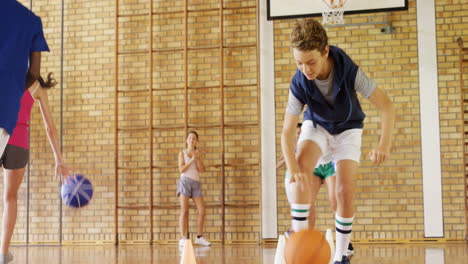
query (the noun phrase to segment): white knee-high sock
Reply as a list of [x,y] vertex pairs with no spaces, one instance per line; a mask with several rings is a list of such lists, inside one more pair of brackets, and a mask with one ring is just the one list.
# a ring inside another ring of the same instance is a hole
[[348,218],[341,217],[337,215],[336,216],[335,224],[336,228],[336,247],[335,252],[334,261],[341,261],[343,256],[347,250],[350,238],[350,234],[351,234],[354,217]]
[[308,223],[309,225],[308,219],[310,204],[293,204],[295,203],[291,204],[291,209],[292,225],[291,227],[294,232],[299,232],[299,231],[308,229]]

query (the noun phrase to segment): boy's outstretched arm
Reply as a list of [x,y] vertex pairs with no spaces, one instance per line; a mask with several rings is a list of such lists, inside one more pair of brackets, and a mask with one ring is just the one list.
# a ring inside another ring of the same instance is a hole
[[303,173],[301,171],[295,156],[296,136],[295,137],[297,123],[300,116],[291,114],[286,111],[281,137],[281,143],[283,155],[287,167],[290,172],[291,178],[290,182],[295,182],[300,185],[302,189],[309,184],[309,178]]
[[295,157],[295,147],[296,145],[295,132],[298,116],[290,114],[291,113],[286,112],[285,115],[282,132],[281,137],[281,144],[283,156],[285,162],[287,167],[291,171],[291,175],[300,171],[298,164]]
[[394,106],[392,102],[388,96],[381,90],[379,88],[375,88],[374,92],[372,94],[369,99],[373,104],[375,106],[380,110],[382,119],[381,120],[381,135],[379,143],[377,147],[372,150],[369,154],[369,158],[377,165],[385,161],[389,156],[392,143],[392,137],[395,119],[395,111]]

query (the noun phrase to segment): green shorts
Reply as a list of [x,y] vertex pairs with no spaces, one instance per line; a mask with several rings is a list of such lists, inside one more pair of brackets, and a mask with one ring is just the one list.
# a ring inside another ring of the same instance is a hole
[[[314,175],[324,180],[329,177],[334,175],[336,171],[335,170],[333,162],[329,162],[329,163],[320,165],[314,169]],[[288,180],[291,178],[290,174],[288,170],[286,170],[286,172],[285,179]]]
[[314,175],[324,180],[329,177],[334,175],[336,171],[335,170],[333,162],[330,162],[326,164],[322,164],[315,168],[314,173]]

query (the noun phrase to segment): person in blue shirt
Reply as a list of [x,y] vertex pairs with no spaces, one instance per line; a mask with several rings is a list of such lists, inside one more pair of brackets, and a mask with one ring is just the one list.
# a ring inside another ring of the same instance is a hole
[[[0,156],[3,154],[6,144],[16,125],[20,106],[20,100],[27,87],[29,87],[37,80],[40,75],[40,69],[41,51],[49,51],[43,32],[41,19],[21,4],[15,0],[2,0],[0,11],[0,100]],[[8,263],[13,259],[12,255],[7,252],[0,252],[0,264]]]
[[[328,38],[325,30],[317,20],[301,20],[294,26],[291,36],[291,43],[297,70],[291,82],[288,103],[285,115],[281,137],[282,152],[291,176],[289,183],[293,190],[293,198],[291,203],[292,229],[296,232],[309,228],[308,220],[309,210],[312,203],[311,192],[321,181],[311,175],[322,154],[329,154],[336,165],[336,192],[337,208],[335,217],[336,237],[336,247],[333,264],[349,264],[349,259],[345,255],[349,242],[354,216],[353,202],[354,192],[354,177],[360,160],[363,122],[365,115],[361,108],[357,93],[368,99],[381,113],[381,135],[379,143],[369,154],[369,158],[376,164],[384,162],[390,155],[395,114],[393,103],[365,74],[342,49],[328,44]],[[297,153],[295,153],[296,142],[295,137],[296,125],[305,106],[304,121],[297,145]]]
[[41,19],[21,4],[15,0],[3,0],[0,10],[0,83],[0,122],[0,156],[4,150],[10,134],[11,135],[16,124],[20,103],[20,99],[26,88],[31,86],[37,79],[40,74],[40,67],[41,51],[49,51],[43,32]]

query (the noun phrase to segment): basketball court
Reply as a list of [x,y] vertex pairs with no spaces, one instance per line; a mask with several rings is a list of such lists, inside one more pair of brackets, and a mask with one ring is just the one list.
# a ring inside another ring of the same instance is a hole
[[[13,249],[15,253],[16,263],[23,263],[27,264],[38,263],[118,263],[179,263],[180,254],[178,249],[172,245],[141,245],[137,246],[62,246],[15,246]],[[376,244],[359,244],[359,254],[352,258],[353,263],[382,263],[386,264],[395,263],[409,264],[416,263],[430,263],[434,264],[445,263],[464,263],[468,256],[466,244],[461,243],[423,244],[399,245],[378,243]],[[223,246],[215,245],[210,248],[196,248],[195,252],[197,263],[218,263],[222,264],[231,263],[274,263],[275,246],[269,245],[229,245]]]
[[[290,44],[291,30],[298,19],[316,19],[325,26],[329,43],[344,50],[393,102],[397,112],[390,158],[379,166],[374,166],[367,156],[379,141],[381,116],[368,100],[359,99],[365,114],[360,163],[355,179],[354,221],[351,238],[355,251],[351,259],[352,264],[463,264],[468,262],[468,117],[468,1],[394,0],[382,1],[360,0],[114,0],[91,1],[17,0],[42,18],[45,37],[52,52],[42,54],[41,73],[53,72],[59,84],[48,92],[54,119],[59,130],[64,160],[88,180],[88,205],[61,200],[60,185],[53,179],[54,163],[38,107],[33,108],[30,126],[30,162],[18,195],[18,215],[10,249],[14,257],[13,263],[114,263],[209,264],[245,263],[286,264],[277,255],[285,249],[279,242],[292,222],[284,184],[285,168],[276,168],[282,154],[281,134],[291,79],[297,69]],[[188,131],[197,131],[197,149],[202,153],[205,171],[200,173],[205,209],[203,236],[211,242],[211,246],[195,245],[199,222],[197,206],[189,200],[187,232],[191,247],[180,247],[179,219],[180,215],[178,156],[187,145]],[[335,219],[328,202],[326,190],[320,190],[316,205],[316,230],[335,230]]]

